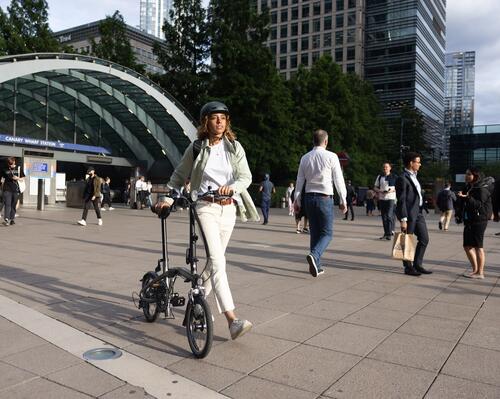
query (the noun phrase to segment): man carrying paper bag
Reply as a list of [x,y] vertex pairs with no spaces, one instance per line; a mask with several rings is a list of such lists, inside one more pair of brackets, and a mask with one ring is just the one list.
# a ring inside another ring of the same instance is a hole
[[392,252],[392,258],[401,260],[413,262],[415,254],[416,247],[415,236],[412,234],[400,233],[396,233],[393,241]]

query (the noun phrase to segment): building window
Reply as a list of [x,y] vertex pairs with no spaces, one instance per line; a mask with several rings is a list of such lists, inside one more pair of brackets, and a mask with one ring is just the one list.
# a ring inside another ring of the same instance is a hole
[[288,6],[288,0],[281,0],[281,5],[284,6]]
[[347,31],[347,35],[346,42],[349,43],[354,43],[355,41],[356,32],[355,29],[348,29]]
[[299,16],[299,12],[298,7],[295,7],[291,9],[291,18],[292,22],[293,20],[297,20]]
[[312,53],[312,61],[313,63],[317,61],[320,57],[320,52],[318,51]]
[[290,46],[290,51],[293,52],[297,52],[298,50],[298,41],[297,39],[293,39],[292,41],[291,39]]
[[347,50],[347,61],[350,61],[355,59],[355,47],[348,47]]
[[356,0],[348,0],[348,8],[355,8],[356,6]]
[[301,64],[307,67],[308,65],[309,67],[309,54],[307,53],[303,53],[301,56]]
[[344,25],[344,15],[342,14],[338,15],[336,15],[336,19],[335,28],[342,28]]
[[287,67],[287,57],[285,56],[286,57],[281,57],[280,60],[280,69],[286,69]]
[[281,22],[287,22],[288,20],[288,9],[284,10],[282,10],[281,13]]
[[315,49],[319,48],[320,46],[320,35],[314,35],[312,38],[312,48]]
[[336,32],[335,33],[335,45],[338,46],[342,46],[343,44],[343,31],[338,31]]
[[301,50],[303,51],[308,49],[309,47],[309,37],[302,37],[301,40]]
[[298,25],[297,23],[293,23],[292,25],[291,23],[291,36],[297,36],[298,34]]
[[274,44],[271,44],[269,48],[270,48],[270,51],[273,57],[277,56],[276,55],[276,52],[277,48],[276,43],[272,43]]
[[270,36],[271,40],[275,40],[277,37],[277,29],[276,27],[272,27],[270,30]]
[[325,33],[323,37],[323,47],[331,47],[332,43],[332,37],[331,33]]
[[343,49],[336,49],[335,52],[335,62],[340,63],[343,61]]
[[288,37],[288,26],[286,25],[282,25],[280,28],[280,38],[284,38]]
[[271,12],[271,24],[276,24],[277,22],[277,12]]
[[331,30],[332,28],[332,17],[330,16],[328,16],[324,18],[324,30]]
[[280,44],[280,54],[283,55],[281,54],[286,54],[287,52],[287,41],[285,40],[286,41],[281,41]]
[[321,14],[321,3],[319,2],[315,2],[313,5],[313,15],[316,16]]
[[316,19],[314,20],[313,21],[313,32],[320,32],[321,28],[321,21],[320,19]]
[[355,25],[356,23],[356,12],[349,12],[347,18],[347,25],[350,26]]
[[336,0],[336,10],[339,11],[344,10],[344,0]]
[[349,73],[354,73],[355,71],[355,65],[354,63],[350,63],[346,65],[346,72]]
[[298,62],[297,57],[296,55],[290,57],[290,68],[297,68],[297,66]]
[[260,5],[261,3],[261,11],[265,11],[268,7],[268,1],[266,0],[261,0]]
[[325,14],[328,13],[332,12],[332,0],[325,0],[324,6],[324,10]]
[[304,18],[309,17],[310,13],[309,12],[310,7],[309,4],[307,4],[302,6],[302,18]]
[[278,4],[278,1],[276,0],[271,0],[271,8],[277,8]]
[[301,33],[304,34],[308,34],[309,32],[309,21],[303,21],[302,24],[302,29]]

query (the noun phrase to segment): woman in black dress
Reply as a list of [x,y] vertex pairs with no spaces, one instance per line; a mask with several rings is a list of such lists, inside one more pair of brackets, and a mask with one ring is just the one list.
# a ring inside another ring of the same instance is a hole
[[465,176],[466,186],[464,191],[458,193],[458,197],[463,200],[462,214],[464,225],[463,242],[463,246],[472,268],[472,272],[463,274],[466,278],[484,279],[484,275],[485,255],[483,247],[483,240],[488,221],[492,215],[492,203],[491,199],[494,185],[494,180],[490,177],[484,178],[479,169],[475,167],[471,167],[466,172]]

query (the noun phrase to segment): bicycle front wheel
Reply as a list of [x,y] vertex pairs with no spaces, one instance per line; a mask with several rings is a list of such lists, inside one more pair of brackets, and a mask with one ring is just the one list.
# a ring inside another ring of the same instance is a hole
[[193,302],[189,302],[186,310],[187,314],[186,323],[186,329],[188,341],[193,354],[197,358],[205,358],[210,351],[213,339],[213,327],[212,314],[208,304],[204,297],[195,297]]
[[[142,304],[143,311],[146,321],[151,323],[155,321],[159,315],[160,309],[157,300],[157,289],[153,287],[149,287],[144,291],[143,296],[146,301]],[[142,284],[142,288],[147,287],[155,278],[157,274],[150,272],[143,277]]]

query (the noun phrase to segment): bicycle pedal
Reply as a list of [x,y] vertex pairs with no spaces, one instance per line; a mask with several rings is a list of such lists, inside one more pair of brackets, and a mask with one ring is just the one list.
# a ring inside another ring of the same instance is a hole
[[171,305],[175,307],[184,306],[185,304],[185,297],[181,297],[178,293],[174,293],[170,300]]

